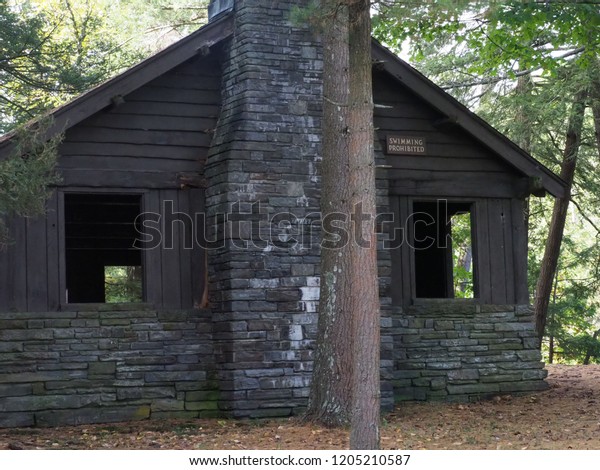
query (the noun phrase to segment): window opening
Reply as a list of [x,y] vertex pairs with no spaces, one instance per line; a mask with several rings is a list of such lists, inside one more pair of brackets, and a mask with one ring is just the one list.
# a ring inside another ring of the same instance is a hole
[[472,237],[471,216],[471,212],[459,212],[451,216],[451,232],[452,254],[453,283],[454,295],[455,298],[474,298],[473,268],[473,250]]
[[105,266],[104,272],[105,292],[105,303],[123,303],[142,302],[142,273],[141,266]]
[[139,235],[135,225],[136,218],[141,212],[141,195],[87,194],[65,193],[65,234],[67,303],[139,302],[143,299],[142,264],[142,251],[134,247],[134,242]]
[[476,297],[474,270],[473,229],[471,203],[457,203],[441,200],[433,202],[413,202],[413,241],[415,268],[415,289],[417,298],[472,298]]

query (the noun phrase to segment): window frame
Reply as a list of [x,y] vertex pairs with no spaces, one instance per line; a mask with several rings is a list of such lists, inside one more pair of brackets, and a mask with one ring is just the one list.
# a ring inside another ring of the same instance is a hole
[[135,310],[150,305],[148,301],[147,283],[148,273],[147,251],[143,250],[141,254],[142,272],[142,302],[128,303],[113,303],[99,302],[79,303],[67,301],[67,282],[66,277],[67,267],[65,201],[65,195],[69,194],[104,195],[124,195],[131,196],[136,195],[140,196],[140,214],[144,213],[148,204],[148,198],[149,190],[140,188],[112,188],[100,187],[96,188],[84,187],[57,188],[58,204],[58,222],[59,252],[59,301],[60,309],[69,311],[78,310],[105,310],[116,309],[123,310],[128,309]]
[[[415,250],[414,246],[415,242],[414,224],[408,224],[408,219],[403,221],[406,233],[410,262],[411,288],[411,303],[416,304],[427,302],[438,302],[442,301],[459,302],[466,302],[471,303],[480,301],[479,251],[477,221],[478,198],[458,197],[444,197],[438,196],[434,197],[408,197],[409,211],[409,218],[415,211],[415,203],[437,203],[440,201],[445,201],[449,204],[469,204],[472,252],[473,280],[473,298],[456,298],[453,294],[453,289],[449,289],[453,296],[443,297],[417,297],[417,284]],[[445,281],[450,285],[450,280],[453,280],[453,275]],[[446,250],[452,250],[452,244]],[[452,275],[451,268],[448,274]]]

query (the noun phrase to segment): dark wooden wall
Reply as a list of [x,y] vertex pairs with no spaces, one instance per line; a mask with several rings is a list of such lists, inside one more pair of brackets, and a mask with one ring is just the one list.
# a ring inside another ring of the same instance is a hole
[[[62,197],[63,191],[135,191],[143,193],[144,210],[161,213],[164,201],[174,201],[174,210],[193,213],[203,210],[204,198],[202,189],[181,189],[187,180],[201,185],[203,167],[220,109],[220,72],[218,63],[210,57],[194,59],[144,86],[69,130],[61,147],[60,169],[62,182],[50,201],[46,218],[12,221],[12,232],[16,243],[0,256],[0,310],[38,311],[58,309],[64,302],[64,233],[62,227]],[[375,124],[380,144],[385,148],[386,135],[392,133],[426,137],[428,151],[426,156],[393,155],[386,158],[391,207],[402,222],[408,216],[414,198],[457,198],[475,203],[479,298],[487,304],[527,303],[526,270],[526,235],[522,219],[522,202],[527,182],[516,171],[466,133],[442,122],[445,117],[383,72],[375,72],[374,101],[379,106],[375,108]],[[178,233],[172,249],[149,250],[144,257],[147,300],[158,307],[185,308],[201,303],[204,290],[205,264],[204,252],[198,249],[190,255]],[[409,248],[405,245],[393,253],[393,295],[396,303],[404,304],[414,299],[413,260]],[[176,230],[189,230],[176,222]]]
[[[206,286],[206,252],[197,242],[197,237],[202,235],[204,228],[193,226],[190,222],[196,214],[204,212],[204,190],[200,189],[177,190],[171,189],[148,192],[145,211],[161,214],[161,230],[163,238],[160,248],[145,250],[145,259],[146,297],[148,302],[165,308],[184,309],[201,306]],[[191,219],[177,213],[190,214]],[[169,201],[174,202],[171,207]]]
[[[175,211],[187,213],[202,212],[204,207],[204,190],[193,186],[202,185],[203,167],[220,109],[220,70],[218,62],[210,57],[193,59],[123,98],[123,102],[100,112],[68,130],[60,148],[59,171],[63,179],[49,201],[47,216],[28,220],[20,218],[11,221],[11,235],[15,242],[4,252],[0,251],[0,311],[54,311],[65,305],[65,272],[63,212],[65,191],[90,192],[140,193],[145,211],[162,213],[164,201],[173,201]],[[144,271],[147,301],[159,308],[190,308],[201,303],[205,287],[205,253],[199,246],[190,251],[183,246],[183,231],[191,230],[188,224],[174,223],[175,233],[172,249],[159,248],[147,251],[144,256]]]
[[462,197],[524,197],[527,187],[527,181],[499,157],[486,148],[465,132],[446,121],[444,116],[402,86],[396,80],[381,72],[374,75],[374,101],[377,106],[374,113],[374,121],[381,147],[385,148],[386,134],[397,134],[425,137],[427,145],[427,155],[388,155],[387,162],[391,167],[387,174],[392,192],[396,194],[421,196],[440,195]]
[[59,303],[59,265],[58,248],[59,242],[58,219],[58,198],[55,191],[47,203],[48,211],[46,217],[39,217],[34,219],[16,218],[9,220],[9,226],[11,242],[6,250],[0,250],[0,311],[12,310],[21,311],[36,311],[57,310]]
[[[413,201],[443,199],[473,203],[475,227],[474,247],[476,252],[478,295],[480,302],[494,304],[528,304],[527,277],[527,237],[523,215],[523,202],[527,188],[527,181],[497,155],[487,149],[471,136],[444,121],[445,117],[383,72],[374,74],[374,100],[376,104],[374,120],[380,147],[385,149],[386,134],[395,134],[424,137],[427,145],[427,155],[386,155],[386,164],[390,167],[380,172],[379,177],[388,180],[391,210],[396,216],[396,227],[403,227],[412,210]],[[405,242],[392,256],[392,299],[396,305],[409,305],[415,298],[414,271],[414,255],[409,245]]]
[[60,150],[61,157],[59,165],[63,179],[62,186],[137,188],[178,188],[182,177],[195,177],[202,170],[220,109],[220,67],[214,59],[198,58],[175,69],[124,97],[124,102],[96,114],[68,130]]

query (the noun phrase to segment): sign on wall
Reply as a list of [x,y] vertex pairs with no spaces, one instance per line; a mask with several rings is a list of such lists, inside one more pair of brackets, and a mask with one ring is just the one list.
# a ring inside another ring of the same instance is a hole
[[393,155],[427,155],[426,139],[424,137],[400,135],[386,135],[386,153]]

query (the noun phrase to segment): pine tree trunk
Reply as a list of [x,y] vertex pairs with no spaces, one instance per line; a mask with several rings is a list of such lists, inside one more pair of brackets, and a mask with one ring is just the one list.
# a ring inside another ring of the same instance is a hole
[[[550,321],[549,344],[548,362],[552,364],[554,363],[555,347],[555,327],[556,329],[555,320],[555,309],[551,310]],[[558,280],[559,282],[558,274],[559,266],[557,262],[557,266],[554,278],[552,298],[552,303],[556,305],[558,286]]]
[[569,118],[564,154],[560,175],[567,184],[567,191],[564,198],[557,198],[555,202],[549,232],[541,265],[541,269],[536,288],[536,293],[534,306],[536,329],[539,339],[543,339],[553,281],[557,267],[564,230],[576,166],[578,152],[580,144],[585,108],[586,92],[579,92],[575,98]]
[[376,210],[373,113],[370,0],[358,0],[350,6],[349,42],[350,56],[349,82],[350,88],[349,140],[351,202],[353,207],[355,239],[350,247],[351,267],[350,271],[353,353],[352,407],[350,441],[350,449],[379,449],[380,391],[380,326],[377,258],[377,240],[375,232],[375,222]]
[[[351,212],[350,170],[348,128],[349,104],[349,57],[348,40],[349,26],[348,9],[334,1],[322,1],[322,21],[328,22],[323,32],[323,122],[321,198],[321,208],[324,231],[321,253],[321,275],[317,345],[314,358],[314,366],[306,418],[328,426],[350,425],[352,374],[351,323],[351,286],[348,275],[352,270],[349,240],[340,239],[337,243],[329,243],[334,238],[326,235],[325,231],[335,231],[334,224],[348,232],[348,220],[340,221],[340,216],[347,217]],[[336,218],[337,222],[332,223],[330,218]]]
[[530,75],[523,75],[518,77],[515,92],[517,96],[521,101],[519,106],[518,113],[515,117],[517,125],[517,142],[519,146],[527,152],[531,151],[532,124],[531,113],[526,104],[524,97],[530,98],[533,88],[533,83]]
[[365,0],[342,1],[336,0],[321,2],[321,11],[327,24],[323,32],[324,84],[321,204],[324,231],[321,255],[321,278],[318,331],[311,390],[306,418],[330,426],[351,425],[351,448],[377,449],[379,445],[379,377],[380,336],[377,249],[374,221],[376,213],[373,135],[373,116],[369,2]]

